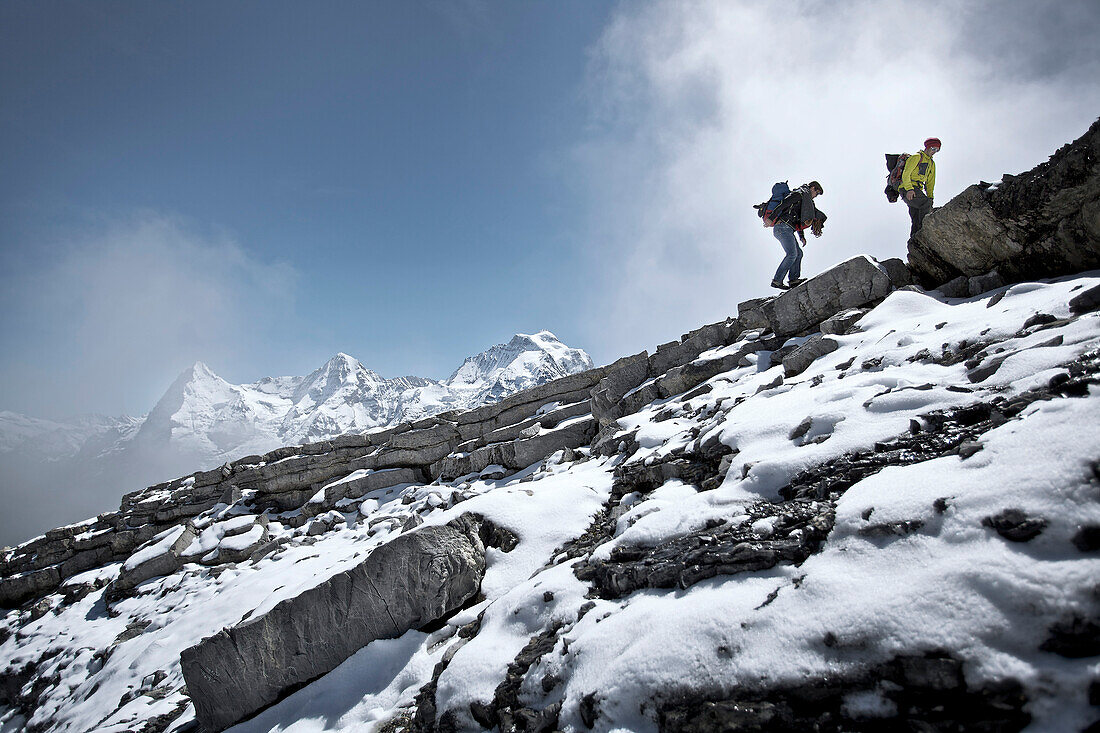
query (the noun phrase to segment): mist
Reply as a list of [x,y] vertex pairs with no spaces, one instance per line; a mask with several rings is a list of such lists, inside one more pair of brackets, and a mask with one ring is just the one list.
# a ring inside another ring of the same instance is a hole
[[[244,356],[277,351],[282,330],[292,322],[297,278],[294,269],[285,263],[263,261],[251,254],[227,232],[206,231],[178,218],[150,211],[114,218],[99,217],[82,228],[56,233],[50,241],[36,242],[7,257],[13,262],[0,303],[0,340],[8,346],[0,358],[0,406],[37,417],[61,419],[85,413],[142,415],[149,410],[182,369],[203,360],[232,377],[254,362]],[[242,375],[249,381],[260,378],[249,370]]]

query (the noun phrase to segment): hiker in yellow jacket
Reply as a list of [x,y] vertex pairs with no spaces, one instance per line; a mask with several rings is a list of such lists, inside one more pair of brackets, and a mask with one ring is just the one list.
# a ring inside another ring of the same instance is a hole
[[929,138],[924,143],[924,149],[919,153],[909,156],[904,166],[899,191],[908,206],[912,224],[910,238],[921,228],[924,218],[933,209],[933,194],[935,185],[936,173],[933,155],[940,150],[941,142],[938,138]]

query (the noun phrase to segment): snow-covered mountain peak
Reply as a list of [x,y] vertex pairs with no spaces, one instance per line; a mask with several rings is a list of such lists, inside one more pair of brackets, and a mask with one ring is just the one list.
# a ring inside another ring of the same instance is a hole
[[[340,351],[306,376],[265,377],[251,384],[232,384],[216,374],[207,364],[199,360],[181,372],[146,417],[55,421],[37,419],[10,412],[0,413],[0,453],[9,471],[20,470],[14,484],[42,486],[83,485],[87,499],[66,520],[101,512],[117,501],[117,492],[158,482],[190,470],[210,468],[287,445],[321,441],[349,433],[359,433],[417,420],[448,410],[469,409],[537,384],[592,366],[585,352],[567,347],[547,330],[530,335],[522,334],[467,361],[464,381],[452,385],[419,376],[384,378],[347,353]],[[44,470],[45,463],[51,464],[51,474]]]
[[353,357],[341,351],[304,379],[291,398],[292,402],[301,409],[325,403],[339,395],[343,396],[343,401],[359,399],[362,395],[374,392],[386,381],[374,371],[368,369]]
[[533,334],[517,334],[506,344],[498,344],[475,356],[469,358],[443,383],[454,388],[475,390],[487,400],[498,399],[505,394],[527,388],[535,384],[593,367],[592,360],[583,350],[566,347],[552,332],[543,330]]

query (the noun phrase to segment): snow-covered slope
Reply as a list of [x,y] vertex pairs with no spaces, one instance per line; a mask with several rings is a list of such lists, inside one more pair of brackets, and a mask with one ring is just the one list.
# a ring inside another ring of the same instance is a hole
[[[765,350],[763,329],[744,329],[733,343],[702,354],[690,364],[698,368],[734,355],[733,366],[685,393],[658,399],[621,418],[607,437],[621,452],[559,451],[511,475],[497,467],[449,481],[398,485],[349,497],[323,515],[272,514],[262,532],[245,499],[200,516],[182,568],[139,585],[132,596],[104,605],[103,583],[166,549],[180,534],[163,533],[127,562],[112,563],[69,579],[62,591],[6,616],[0,657],[5,673],[38,696],[29,722],[10,711],[8,725],[28,723],[43,731],[183,731],[195,721],[179,664],[180,652],[223,628],[253,618],[361,561],[372,550],[421,525],[437,526],[474,512],[517,536],[515,548],[489,549],[480,597],[435,625],[370,643],[337,667],[232,731],[559,730],[633,731],[738,729],[757,730],[844,730],[1080,730],[1096,721],[1097,602],[1100,451],[1100,312],[1072,314],[1066,302],[1100,280],[1094,273],[1062,280],[1019,284],[964,300],[904,289],[891,294],[798,375],[771,358],[807,341],[804,335]],[[197,561],[244,545],[242,528],[276,542],[270,553],[211,568]],[[698,485],[684,476],[707,474]]]

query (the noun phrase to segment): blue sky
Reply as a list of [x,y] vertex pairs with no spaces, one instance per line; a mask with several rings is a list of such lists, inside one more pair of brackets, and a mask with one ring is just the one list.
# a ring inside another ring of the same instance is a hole
[[[1029,168],[1086,128],[1100,108],[1097,7],[1090,2],[877,3],[829,7],[797,2],[782,23],[760,3],[718,2],[455,2],[99,2],[5,2],[0,11],[0,407],[53,418],[84,411],[143,414],[179,372],[198,359],[232,382],[307,372],[342,350],[384,375],[446,376],[467,356],[519,333],[547,329],[604,363],[736,312],[737,301],[764,294],[780,250],[750,210],[776,179],[823,180],[831,230],[805,261],[811,273],[856,253],[903,257],[907,216],[881,201],[881,152],[912,148],[928,134],[944,138],[937,205],[975,180]],[[897,27],[920,27],[928,40],[910,54],[896,49]],[[926,106],[920,117],[900,112],[915,96]]]

